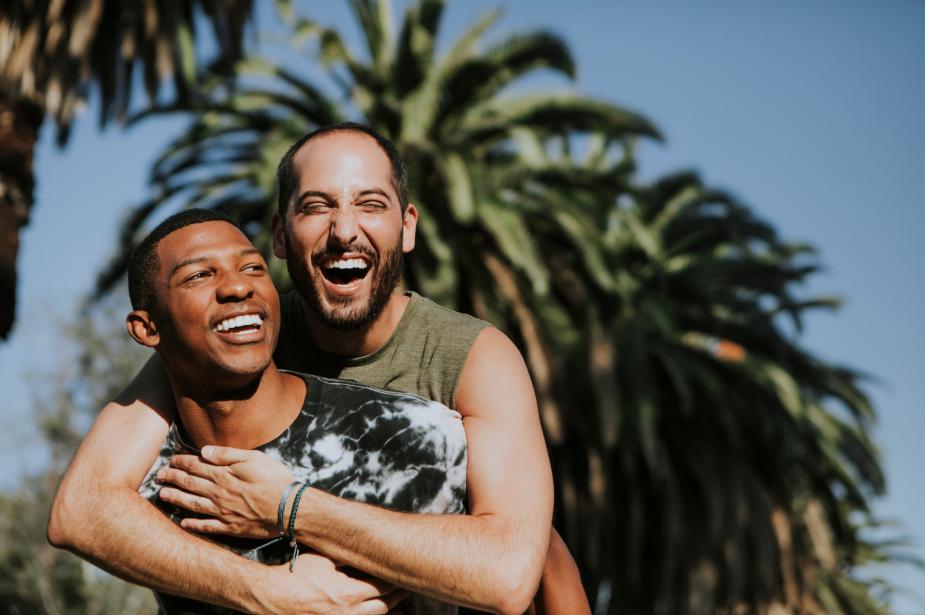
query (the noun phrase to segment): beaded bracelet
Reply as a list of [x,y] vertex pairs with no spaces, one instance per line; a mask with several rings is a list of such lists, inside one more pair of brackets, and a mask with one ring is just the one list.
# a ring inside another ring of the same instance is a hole
[[284,524],[284,518],[285,506],[293,489],[299,484],[298,481],[292,481],[285,489],[279,502],[277,518],[277,528],[281,536],[286,535],[286,528]]
[[295,525],[298,506],[303,493],[308,486],[308,483],[302,483],[295,495],[289,517],[288,532],[290,539],[290,545],[293,550],[290,562],[290,572],[294,571],[295,562],[299,552],[298,547],[298,543],[295,537]]

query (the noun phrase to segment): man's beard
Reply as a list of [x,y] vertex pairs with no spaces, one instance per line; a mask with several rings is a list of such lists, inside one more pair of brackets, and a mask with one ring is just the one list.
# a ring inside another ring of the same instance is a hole
[[[311,255],[312,263],[319,276],[317,288],[310,276],[304,254],[292,248],[288,234],[284,232],[287,254],[287,269],[293,284],[321,324],[331,329],[343,331],[354,331],[370,325],[379,317],[402,276],[403,268],[402,236],[400,235],[397,244],[381,258],[369,247],[364,245],[338,246],[327,246]],[[320,264],[327,258],[336,257],[349,251],[366,255],[370,261],[370,270],[366,275],[376,275],[370,281],[370,292],[368,300],[364,305],[348,308],[344,307],[352,299],[348,298],[339,305],[337,297],[327,299],[335,305],[326,308],[320,297],[324,291]]]

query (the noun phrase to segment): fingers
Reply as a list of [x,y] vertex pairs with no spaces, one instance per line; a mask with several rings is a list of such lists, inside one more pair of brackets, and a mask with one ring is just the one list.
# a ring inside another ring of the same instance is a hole
[[202,458],[212,464],[219,465],[229,465],[246,461],[250,458],[253,451],[213,445],[202,447],[201,454]]
[[181,520],[180,524],[182,528],[192,532],[207,534],[234,534],[232,527],[225,523],[216,519],[201,519],[188,518]]
[[190,474],[197,476],[216,482],[217,476],[222,473],[226,473],[228,469],[204,462],[194,455],[184,455],[175,455],[170,458],[170,467],[182,470]]
[[[286,564],[278,567],[283,570],[288,583],[293,582],[299,587],[323,587],[323,599],[333,600],[332,605],[348,606],[348,612],[365,615],[385,615],[406,597],[408,592],[382,580],[365,576],[358,578],[354,576],[353,571],[341,566],[336,566],[332,560],[320,554],[310,552],[299,554],[295,569],[295,578],[288,570]],[[310,583],[299,582],[310,578]],[[317,596],[313,599],[317,602]]]
[[388,612],[388,607],[384,600],[380,599],[375,599],[362,603],[359,607],[358,613],[362,615],[386,615]]
[[364,601],[360,606],[360,612],[366,615],[378,615],[387,614],[400,615],[401,611],[400,606],[398,609],[394,608],[411,594],[405,589],[396,589],[386,595]]
[[195,513],[214,516],[219,513],[219,509],[210,499],[168,487],[164,487],[159,492],[159,497],[166,502],[180,507]]
[[386,596],[400,589],[393,584],[375,577],[368,577],[361,580],[370,587],[370,596]]
[[[384,604],[388,596],[405,591],[391,583],[375,577],[369,576],[362,572],[354,569],[342,569],[338,567],[339,571],[351,586],[348,593],[358,601],[382,600]],[[405,596],[396,595],[393,604],[401,601]]]
[[168,483],[192,494],[209,498],[211,499],[215,494],[217,486],[215,483],[207,478],[202,478],[189,473],[183,470],[174,468],[163,468],[157,472],[157,480],[162,483]]
[[[392,605],[389,600],[390,594],[389,597],[382,597],[368,600],[359,605],[358,612],[363,615],[385,615],[392,612]],[[401,589],[400,592],[392,592],[395,593],[408,593]],[[405,595],[401,598],[404,599]]]

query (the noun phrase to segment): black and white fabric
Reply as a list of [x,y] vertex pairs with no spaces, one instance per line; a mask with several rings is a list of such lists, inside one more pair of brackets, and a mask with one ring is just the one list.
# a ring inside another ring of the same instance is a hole
[[[289,466],[296,480],[341,497],[407,512],[461,514],[465,512],[467,456],[466,438],[460,414],[439,403],[413,395],[373,388],[352,382],[299,374],[306,382],[308,392],[300,414],[282,434],[258,449]],[[156,496],[160,486],[155,479],[157,471],[168,464],[171,454],[199,452],[187,442],[181,424],[174,423],[158,457],[138,491],[177,522],[193,513],[166,504]],[[215,536],[216,540],[246,557],[270,564],[285,563],[291,555],[287,540],[282,540],[266,546],[267,541]],[[157,594],[163,613],[226,613],[230,610],[175,596]],[[403,603],[405,613],[454,613],[456,607],[413,596]]]

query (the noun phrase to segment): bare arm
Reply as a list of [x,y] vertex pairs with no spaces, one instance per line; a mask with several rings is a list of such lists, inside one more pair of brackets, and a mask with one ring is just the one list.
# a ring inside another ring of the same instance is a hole
[[496,329],[487,329],[478,336],[465,365],[457,391],[457,406],[462,414],[469,447],[468,485],[470,516],[412,515],[360,505],[309,489],[297,517],[300,539],[332,557],[413,590],[463,605],[505,613],[523,613],[536,591],[549,542],[552,499],[551,475],[531,381],[521,356],[511,342]]
[[[481,332],[467,359],[457,391],[457,405],[462,415],[469,446],[468,486],[471,515],[430,515],[403,513],[345,500],[311,488],[306,490],[298,510],[296,528],[299,541],[330,557],[401,586],[438,599],[498,613],[524,613],[536,591],[549,543],[552,500],[552,485],[548,458],[539,422],[533,388],[521,356],[511,342],[495,328]],[[176,504],[218,517],[210,520],[186,519],[183,526],[198,531],[259,534],[273,532],[278,495],[288,480],[288,472],[280,471],[277,463],[258,453],[206,446],[203,457],[228,469],[205,464],[189,456],[174,460],[172,469],[164,471],[164,478],[191,493],[166,489],[161,496]]]
[[590,607],[581,580],[579,570],[561,536],[553,529],[551,536],[547,558],[543,569],[541,586],[527,615],[591,615]]
[[163,371],[156,359],[149,362],[120,397],[103,409],[75,456],[62,481],[54,501],[48,528],[48,539],[53,545],[69,549],[122,578],[165,592],[251,612],[269,612],[299,608],[311,612],[330,612],[320,609],[328,594],[342,593],[357,609],[337,612],[385,613],[388,605],[377,597],[390,587],[349,577],[334,568],[327,558],[306,555],[294,578],[285,567],[269,567],[253,562],[180,529],[137,493],[137,489],[158,453],[167,432],[174,406]]

